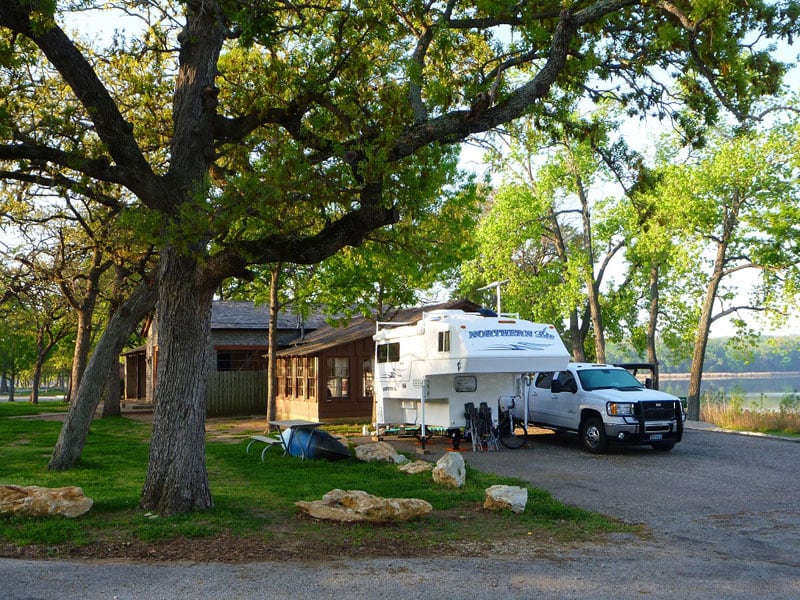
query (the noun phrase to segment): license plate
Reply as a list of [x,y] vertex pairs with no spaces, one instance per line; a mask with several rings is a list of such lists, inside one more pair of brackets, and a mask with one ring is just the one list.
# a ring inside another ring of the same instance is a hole
[[651,434],[650,436],[650,440],[662,440],[662,434]]

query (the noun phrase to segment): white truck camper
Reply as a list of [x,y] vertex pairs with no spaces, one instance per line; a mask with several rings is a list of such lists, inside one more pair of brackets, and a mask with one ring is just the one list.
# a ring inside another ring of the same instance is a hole
[[466,425],[466,407],[485,403],[496,410],[502,398],[523,399],[526,373],[564,370],[569,362],[569,354],[553,325],[535,323],[506,314],[488,316],[481,313],[468,313],[461,310],[436,310],[423,313],[421,320],[413,323],[378,322],[375,336],[376,424],[378,435],[393,427],[417,426],[422,444],[431,430],[444,430],[455,442]]

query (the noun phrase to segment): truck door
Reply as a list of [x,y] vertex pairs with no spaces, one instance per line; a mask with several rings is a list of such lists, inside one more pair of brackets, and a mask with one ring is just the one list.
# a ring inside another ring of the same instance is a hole
[[553,414],[555,410],[555,403],[551,389],[551,384],[554,373],[552,372],[537,373],[530,391],[530,402],[529,409],[532,421],[547,424],[553,424]]
[[580,400],[580,395],[578,392],[578,385],[572,372],[568,371],[561,371],[556,374],[551,385],[551,396],[553,403],[553,414],[554,424],[567,429],[577,430],[579,426],[580,414],[579,416]]
[[577,389],[577,384],[571,371],[562,371],[560,372],[540,373],[536,375],[531,392],[530,408],[532,421],[557,428],[576,430],[579,425],[579,415],[580,395],[572,391]]

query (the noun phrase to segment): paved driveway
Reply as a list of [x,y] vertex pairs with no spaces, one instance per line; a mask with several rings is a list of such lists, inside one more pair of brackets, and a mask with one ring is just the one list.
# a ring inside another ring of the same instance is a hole
[[654,543],[687,545],[691,550],[734,561],[764,561],[796,569],[794,579],[800,582],[800,443],[764,437],[715,432],[693,428],[687,431],[684,440],[668,453],[654,452],[648,448],[630,448],[603,455],[592,455],[580,449],[575,439],[546,434],[534,436],[530,449],[492,453],[465,453],[466,462],[477,468],[524,479],[536,487],[549,490],[557,499],[630,522],[643,523],[651,530]]
[[[629,521],[646,524],[652,534],[643,538],[626,534],[596,543],[591,539],[574,547],[546,547],[517,559],[411,559],[337,560],[322,564],[288,563],[261,563],[241,565],[164,564],[158,565],[0,560],[0,597],[8,600],[77,598],[206,599],[289,597],[293,598],[402,599],[458,598],[553,599],[569,598],[620,599],[800,599],[800,443],[692,429],[671,453],[658,453],[645,449],[632,449],[601,456],[586,454],[575,442],[548,435],[535,438],[530,449],[463,454],[473,467],[520,478],[551,491],[560,500]],[[444,445],[432,446],[431,459],[444,452]]]

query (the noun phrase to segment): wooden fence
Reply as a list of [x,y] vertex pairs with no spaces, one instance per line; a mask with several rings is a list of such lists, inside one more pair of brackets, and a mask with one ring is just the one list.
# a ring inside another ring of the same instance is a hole
[[210,373],[209,378],[207,416],[227,416],[266,415],[267,380],[266,371],[218,371]]

